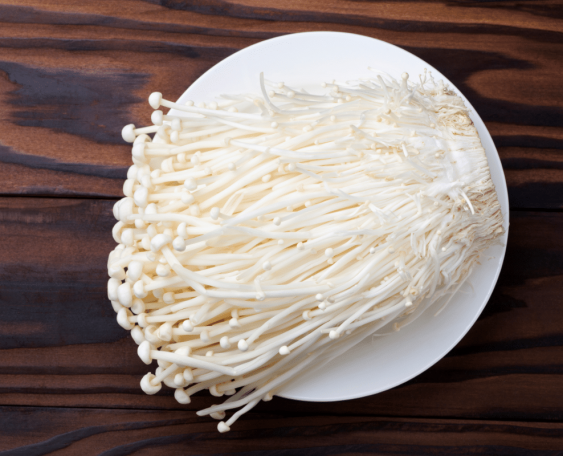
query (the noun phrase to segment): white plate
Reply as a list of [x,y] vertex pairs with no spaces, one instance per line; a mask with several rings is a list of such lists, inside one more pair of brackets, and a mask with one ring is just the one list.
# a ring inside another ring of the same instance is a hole
[[506,183],[499,157],[491,137],[482,120],[459,90],[439,72],[424,61],[404,50],[382,41],[358,35],[333,32],[310,32],[283,36],[258,43],[236,53],[217,64],[194,82],[178,101],[207,101],[222,93],[260,92],[259,75],[262,71],[269,80],[283,81],[289,85],[315,90],[320,82],[335,79],[339,81],[373,75],[368,70],[368,66],[385,71],[397,78],[405,71],[415,78],[427,68],[432,71],[436,79],[442,79],[462,97],[471,111],[471,117],[479,133],[488,158],[492,177],[501,204],[505,231],[501,245],[491,248],[487,253],[492,258],[475,269],[470,279],[475,292],[458,293],[443,312],[434,318],[434,309],[430,309],[410,326],[384,337],[368,338],[348,353],[341,356],[320,370],[306,374],[285,388],[279,395],[287,398],[310,401],[335,401],[362,397],[381,392],[406,382],[432,366],[454,347],[473,325],[489,299],[500,272],[506,248],[509,209]]

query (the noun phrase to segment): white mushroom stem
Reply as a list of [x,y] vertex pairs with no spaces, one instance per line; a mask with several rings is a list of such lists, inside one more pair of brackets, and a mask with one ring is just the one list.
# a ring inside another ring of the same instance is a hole
[[[112,234],[118,245],[108,258],[108,295],[122,328],[131,330],[143,363],[159,362],[158,370],[143,377],[140,385],[147,394],[159,392],[162,383],[175,389],[174,397],[182,404],[190,403],[190,395],[207,388],[214,396],[229,396],[224,403],[198,412],[223,420],[227,410],[240,409],[219,424],[219,432],[227,432],[237,419],[262,400],[268,400],[305,372],[320,367],[382,328],[400,329],[416,319],[432,303],[442,298],[447,302],[468,277],[484,250],[503,233],[501,213],[483,148],[462,99],[426,74],[416,86],[404,74],[400,81],[379,74],[368,80],[326,84],[325,94],[315,95],[261,78],[261,94],[225,95],[219,102],[177,104],[166,100],[157,91],[149,97],[154,125],[138,128],[130,124],[123,129],[123,139],[133,143],[133,161],[124,186],[125,198],[114,205],[115,225]],[[182,117],[162,113],[162,106],[184,112]]]

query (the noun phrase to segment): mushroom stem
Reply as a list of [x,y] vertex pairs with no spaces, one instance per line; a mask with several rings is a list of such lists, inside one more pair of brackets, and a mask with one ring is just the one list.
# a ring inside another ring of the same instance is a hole
[[[223,95],[218,102],[172,103],[156,92],[149,96],[153,125],[137,129],[132,123],[122,130],[124,140],[132,143],[133,162],[124,185],[125,198],[115,204],[113,211],[118,222],[111,232],[118,245],[108,258],[108,295],[122,328],[131,330],[143,363],[158,362],[157,374],[147,373],[140,383],[147,395],[159,392],[162,383],[175,389],[174,397],[184,405],[195,392],[208,389],[215,397],[228,396],[224,403],[198,412],[221,420],[218,430],[226,433],[240,417],[262,400],[267,401],[302,374],[330,362],[372,334],[382,335],[412,323],[433,303],[443,297],[446,304],[463,284],[485,250],[503,235],[503,220],[483,147],[462,99],[426,74],[416,85],[405,73],[398,81],[377,71],[374,77],[360,81],[324,83],[325,93],[318,96],[260,77],[260,94]],[[182,116],[164,114],[161,107],[179,110]],[[225,410],[240,409],[225,421]]]

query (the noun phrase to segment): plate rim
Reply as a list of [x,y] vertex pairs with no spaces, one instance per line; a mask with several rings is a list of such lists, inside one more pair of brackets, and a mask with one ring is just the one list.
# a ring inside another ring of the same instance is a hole
[[[498,258],[498,263],[493,279],[484,299],[473,317],[455,339],[454,343],[448,345],[438,357],[433,358],[421,368],[410,374],[401,381],[393,383],[367,393],[363,392],[356,394],[352,393],[329,398],[308,398],[285,394],[282,389],[276,396],[294,400],[312,402],[336,402],[361,398],[378,394],[404,384],[427,370],[444,358],[452,349],[456,347],[474,325],[488,303],[498,281],[506,254],[510,220],[510,210],[508,192],[504,170],[496,146],[486,125],[473,106],[461,91],[450,80],[434,67],[416,55],[398,46],[376,38],[348,32],[324,31],[304,31],[306,32],[291,33],[260,41],[237,51],[209,68],[193,82],[178,99],[176,103],[182,103],[188,100],[190,90],[207,77],[209,77],[209,73],[219,70],[233,60],[252,49],[270,45],[273,41],[291,40],[313,35],[342,35],[377,41],[380,45],[387,46],[397,52],[406,54],[424,64],[438,79],[442,79],[454,89],[457,94],[461,96],[469,111],[473,123],[479,122],[483,126],[483,131],[479,133],[482,145],[484,141],[481,135],[485,134],[492,147],[490,152],[494,152],[493,157],[498,163],[500,171],[498,178],[502,192],[500,192],[496,184],[495,188],[503,217],[503,227],[505,231],[501,238],[502,251]],[[175,116],[181,113],[172,108],[168,114]],[[487,156],[488,161],[491,159]]]

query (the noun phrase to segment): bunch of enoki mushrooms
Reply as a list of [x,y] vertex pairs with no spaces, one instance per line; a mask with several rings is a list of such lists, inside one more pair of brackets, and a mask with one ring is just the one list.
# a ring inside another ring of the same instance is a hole
[[[323,94],[314,94],[260,77],[261,94],[221,95],[217,101],[179,104],[164,100],[159,92],[149,96],[153,125],[139,129],[130,124],[123,129],[123,138],[132,144],[133,162],[124,185],[125,197],[115,205],[113,235],[118,245],[110,254],[108,292],[120,326],[129,330],[138,347],[138,355],[147,365],[156,360],[159,367],[144,376],[140,385],[148,395],[160,391],[162,382],[174,389],[177,402],[187,404],[194,393],[207,389],[214,397],[226,396],[225,402],[197,412],[220,420],[218,430],[223,432],[261,400],[267,401],[306,371],[322,366],[385,326],[397,330],[411,322],[438,299],[444,306],[470,275],[480,256],[503,232],[501,211],[482,144],[461,98],[426,71],[415,83],[404,73],[399,80],[375,71],[373,77],[339,84],[334,81],[321,84]],[[179,115],[164,114],[159,107],[173,108]],[[226,411],[238,410],[226,420]]]

